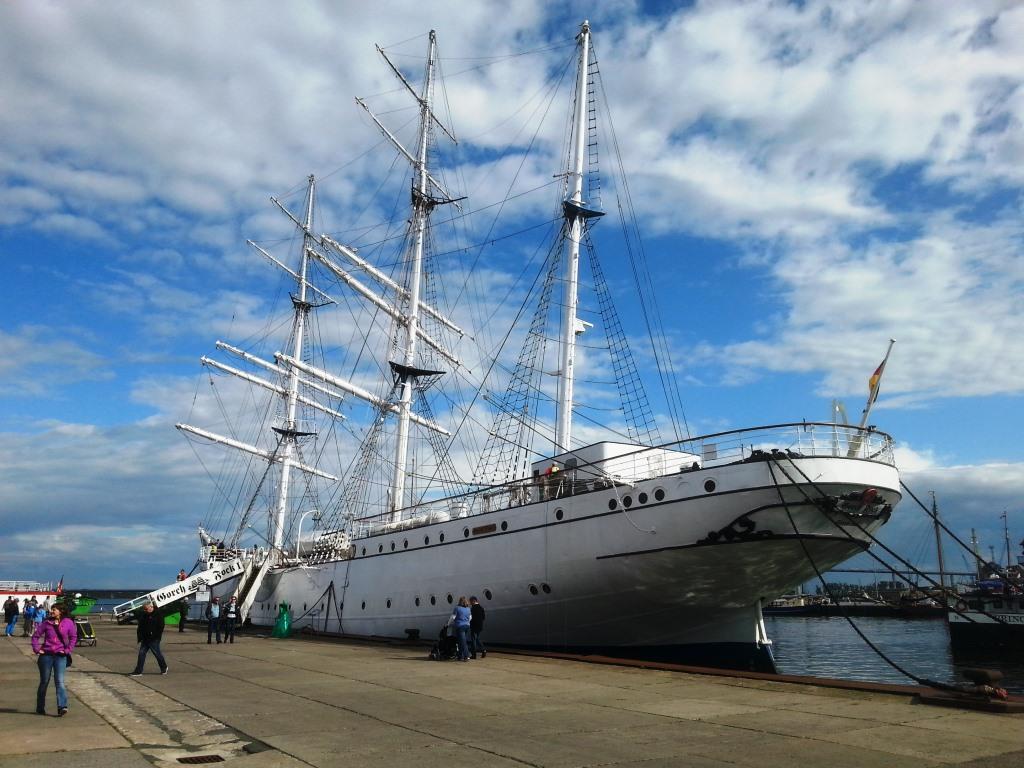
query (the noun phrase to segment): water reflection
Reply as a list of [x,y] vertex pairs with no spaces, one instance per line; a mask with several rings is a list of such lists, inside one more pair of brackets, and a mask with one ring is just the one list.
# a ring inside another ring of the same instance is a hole
[[[777,617],[764,617],[768,634],[773,640],[775,657],[779,671],[784,673],[878,682],[909,684],[914,683],[884,661],[859,637],[846,620],[840,617]],[[1013,693],[1024,693],[1024,659],[990,658],[954,659],[951,653],[946,625],[942,620],[913,620],[864,617],[853,619],[857,626],[879,649],[904,669],[918,677],[944,682],[966,682],[956,671],[964,667],[979,666],[1001,670],[1005,676],[1002,685]]]

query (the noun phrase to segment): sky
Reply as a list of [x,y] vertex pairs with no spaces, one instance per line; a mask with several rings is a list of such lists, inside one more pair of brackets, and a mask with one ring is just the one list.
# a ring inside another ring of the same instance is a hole
[[[1024,184],[1024,5],[1018,2],[644,2],[390,3],[387,15],[364,3],[54,2],[17,0],[0,5],[0,251],[6,271],[0,298],[0,579],[58,580],[85,587],[157,587],[195,560],[195,527],[209,505],[210,478],[174,424],[192,412],[202,379],[198,362],[218,338],[242,337],[259,327],[269,306],[267,267],[244,242],[280,236],[280,220],[268,197],[299,206],[308,173],[318,175],[323,217],[345,232],[378,170],[366,157],[382,137],[352,97],[365,96],[399,124],[408,117],[384,108],[397,83],[373,47],[381,45],[412,78],[422,64],[428,29],[437,30],[447,99],[444,115],[461,139],[461,177],[483,205],[502,198],[494,170],[518,162],[505,149],[527,144],[520,120],[570,53],[580,21],[588,17],[691,431],[694,435],[759,424],[830,419],[832,399],[840,399],[855,422],[866,399],[868,378],[896,338],[871,423],[894,436],[904,481],[925,502],[934,490],[943,519],[965,540],[973,529],[1005,561],[1001,513],[1006,512],[1014,556],[1024,535],[1024,277],[1022,207]],[[934,567],[928,519],[908,498],[884,530],[883,540],[922,567]],[[553,172],[543,154],[522,169],[521,185],[545,184]],[[557,147],[557,129],[548,127],[538,143]],[[495,286],[514,274],[495,265]],[[952,567],[964,569],[966,559],[946,551]]]

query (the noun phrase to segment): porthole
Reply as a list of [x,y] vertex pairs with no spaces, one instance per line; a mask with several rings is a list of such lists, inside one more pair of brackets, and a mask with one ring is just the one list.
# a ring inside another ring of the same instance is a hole
[[432,605],[436,605],[436,597],[432,595],[430,598],[430,604]]
[[648,501],[648,495],[642,491],[638,496],[638,502],[641,504],[646,504]]
[[366,549],[364,546],[362,549],[362,555],[365,556],[366,554]]
[[467,528],[464,528],[463,532],[464,538],[468,538],[470,533],[468,526]]
[[439,534],[439,541],[443,543],[445,539],[445,536],[443,532]]
[[364,600],[361,604],[361,609],[364,610],[365,610],[366,604]]
[[430,540],[429,536],[425,536],[424,539],[424,545],[429,545]]
[[383,544],[382,544],[378,546],[378,553],[382,553],[383,551]]
[[491,600],[492,598],[492,594],[490,590],[489,589],[485,589],[484,591],[484,595],[487,600]]
[[623,497],[623,503],[624,507],[628,508],[632,506],[633,501],[631,496],[628,495]]
[[654,491],[654,498],[658,501],[664,500],[665,496],[665,492],[663,489],[659,488]]
[[551,592],[551,587],[546,583],[542,583],[541,587],[544,593],[546,594],[550,594]]
[[611,510],[615,510],[617,508],[618,504],[617,500],[613,498],[609,500],[608,504],[608,508]]
[[415,601],[415,606],[419,607],[420,605],[420,598],[418,597],[416,597],[414,603]]
[[390,549],[391,551],[395,551],[396,546],[394,542],[392,541],[390,544]]
[[408,540],[404,540],[403,543],[403,548],[406,549],[408,548],[409,544]]
[[386,602],[386,607],[389,608],[391,607],[391,599],[387,599]]
[[507,531],[508,527],[507,521],[502,521],[501,526],[500,526],[502,531]]
[[538,595],[539,591],[537,586],[534,584],[530,584],[529,586],[529,590],[532,595]]
[[716,488],[716,482],[712,479],[707,479],[704,483],[704,488],[706,492],[713,492]]
[[449,593],[447,596],[447,602],[450,604],[454,603],[453,602],[453,598],[452,594]]
[[306,612],[308,609],[307,603],[306,605],[304,602],[303,607],[303,612]]
[[555,512],[555,516],[556,520],[560,520],[559,521],[563,519],[564,513],[562,509],[557,509]]

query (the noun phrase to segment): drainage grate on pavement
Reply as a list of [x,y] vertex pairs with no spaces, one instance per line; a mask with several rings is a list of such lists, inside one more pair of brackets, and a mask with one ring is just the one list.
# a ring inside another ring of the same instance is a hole
[[219,755],[213,754],[208,755],[201,755],[181,757],[177,758],[177,762],[185,764],[206,764],[224,762],[224,758]]

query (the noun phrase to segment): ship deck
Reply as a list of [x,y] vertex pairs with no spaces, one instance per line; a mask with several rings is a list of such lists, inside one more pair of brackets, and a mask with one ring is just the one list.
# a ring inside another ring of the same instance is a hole
[[[888,692],[798,684],[763,675],[743,678],[497,652],[467,664],[429,661],[424,646],[241,636],[236,644],[207,645],[204,628],[180,633],[169,626],[162,644],[171,672],[161,677],[150,657],[144,677],[128,678],[136,653],[134,627],[97,624],[98,646],[79,650],[68,676],[70,711],[64,719],[33,714],[37,676],[26,639],[0,638],[0,679],[4,680],[5,705],[0,711],[0,766],[52,766],[54,759],[83,766],[138,767],[224,760],[242,768],[306,766],[620,766],[784,766],[801,765],[914,767],[1018,765],[1024,760],[1024,715],[997,714],[915,705],[915,689],[890,686]],[[51,685],[47,708],[55,711]]]

